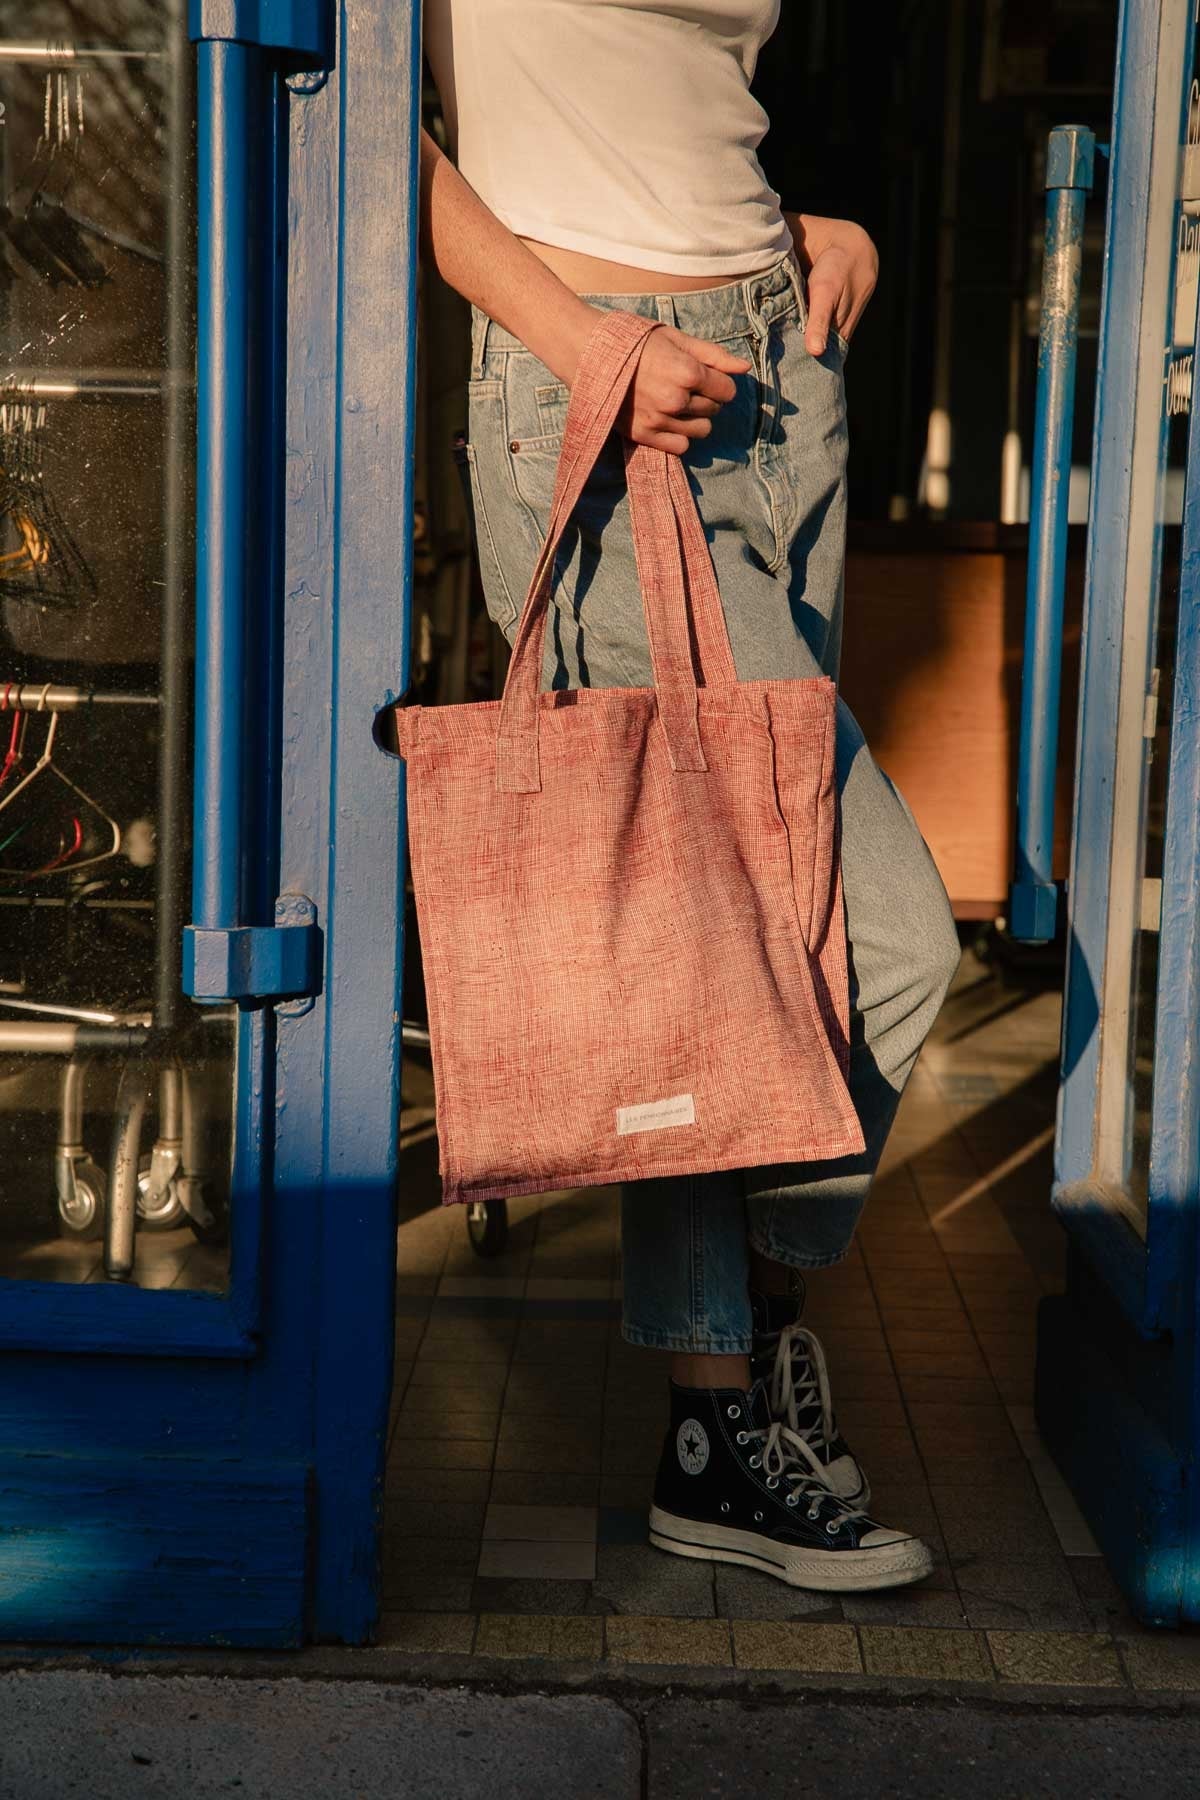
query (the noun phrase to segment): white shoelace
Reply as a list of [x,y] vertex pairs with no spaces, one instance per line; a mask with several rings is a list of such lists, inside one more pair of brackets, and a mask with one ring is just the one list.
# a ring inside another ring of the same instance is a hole
[[794,1507],[803,1499],[808,1498],[807,1518],[814,1522],[820,1515],[822,1502],[834,1504],[825,1522],[839,1527],[847,1521],[869,1518],[866,1513],[839,1500],[826,1483],[824,1466],[814,1454],[808,1442],[780,1419],[774,1419],[770,1425],[738,1434],[740,1441],[762,1442],[762,1449],[751,1461],[751,1467],[761,1464],[769,1488],[775,1488],[781,1480],[788,1484],[787,1505]]
[[[830,1386],[823,1349],[814,1333],[794,1323],[781,1329],[769,1391],[771,1411],[776,1418],[785,1419],[789,1428],[809,1445],[818,1449],[831,1442],[835,1434]],[[817,1418],[803,1428],[799,1422],[799,1412],[819,1409]],[[815,1467],[825,1467],[814,1458]]]

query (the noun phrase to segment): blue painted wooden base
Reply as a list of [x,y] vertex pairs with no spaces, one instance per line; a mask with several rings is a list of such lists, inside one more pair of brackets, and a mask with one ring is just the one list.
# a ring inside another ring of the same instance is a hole
[[102,1460],[31,1454],[0,1458],[0,1642],[25,1642],[295,1647],[304,1641],[308,1471],[300,1464],[247,1465],[244,1461],[132,1456]]
[[1193,1568],[1200,1539],[1189,1527],[1189,1514],[1195,1510],[1196,1470],[1193,1461],[1181,1458],[1137,1391],[1145,1372],[1138,1367],[1139,1360],[1161,1362],[1161,1349],[1122,1332],[1109,1314],[1100,1319],[1067,1296],[1044,1299],[1039,1308],[1036,1401],[1038,1427],[1070,1486],[1134,1614],[1145,1624],[1171,1626],[1200,1619]]

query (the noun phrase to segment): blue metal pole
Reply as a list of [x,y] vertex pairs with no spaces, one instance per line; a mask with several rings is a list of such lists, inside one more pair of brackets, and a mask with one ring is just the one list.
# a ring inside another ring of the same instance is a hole
[[1095,137],[1085,126],[1063,126],[1050,133],[1046,168],[1047,208],[1032,479],[1017,807],[1016,874],[1010,890],[1009,924],[1012,936],[1025,941],[1047,941],[1055,936],[1058,895],[1052,871],[1069,493],[1084,212],[1094,177]]
[[263,51],[255,45],[217,40],[198,43],[198,272],[197,433],[198,441],[194,843],[193,850],[193,919],[198,928],[226,929],[243,925],[243,866],[246,849],[246,627],[254,543],[252,457],[258,437],[257,381],[254,352],[261,317],[260,256],[253,255],[250,162],[257,98],[263,78]]
[[331,0],[189,0],[189,35],[198,42],[197,559],[193,873],[193,921],[183,932],[183,987],[198,1001],[254,1001],[283,995],[308,997],[319,991],[322,944],[313,904],[300,894],[277,898],[279,731],[276,670],[279,545],[278,475],[282,457],[282,392],[285,338],[279,244],[284,127],[280,77],[302,69],[318,87],[332,55],[334,21]]

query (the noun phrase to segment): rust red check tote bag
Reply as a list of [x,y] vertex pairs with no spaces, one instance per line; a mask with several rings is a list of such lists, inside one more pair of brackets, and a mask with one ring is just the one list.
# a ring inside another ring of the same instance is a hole
[[407,764],[410,849],[428,1003],[444,1198],[448,1202],[857,1153],[865,1146],[847,1087],[848,990],[834,770],[835,685],[827,678],[738,682],[710,555],[687,476],[678,458],[621,439],[655,686],[539,692],[545,620],[558,541],[624,398],[653,321],[614,309],[598,323],[584,351],[569,404],[548,529],[524,604],[501,702],[396,709],[400,752]]

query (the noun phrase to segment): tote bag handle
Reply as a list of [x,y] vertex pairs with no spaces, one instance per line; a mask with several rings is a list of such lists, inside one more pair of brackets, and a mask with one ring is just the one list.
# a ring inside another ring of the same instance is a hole
[[[659,712],[673,771],[706,770],[698,727],[697,674],[693,659],[689,614],[702,676],[709,687],[733,684],[737,679],[717,583],[690,484],[679,457],[622,438],[633,537]],[[615,309],[604,314],[585,344],[569,401],[548,526],[516,632],[501,704],[497,741],[496,786],[502,792],[540,791],[539,732],[542,649],[555,557],[567,523],[618,414],[648,336],[660,322]]]

